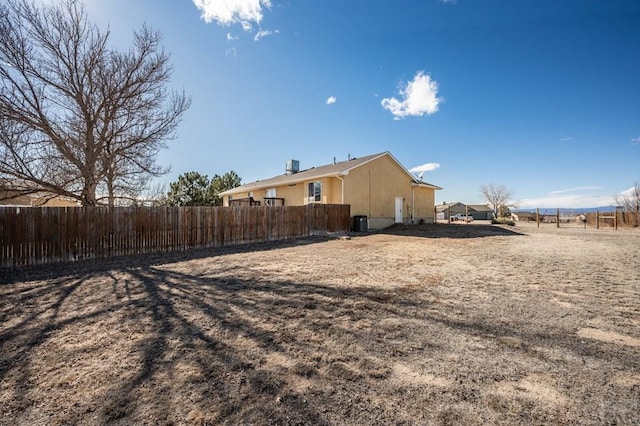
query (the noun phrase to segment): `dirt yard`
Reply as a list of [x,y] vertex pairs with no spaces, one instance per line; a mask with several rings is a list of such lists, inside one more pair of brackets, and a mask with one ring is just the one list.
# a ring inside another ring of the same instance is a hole
[[386,232],[338,238],[331,236],[237,248],[73,264],[14,272],[0,271],[0,424],[359,424],[640,424],[640,232],[634,230],[555,229],[524,225],[511,228],[474,224],[396,227]]

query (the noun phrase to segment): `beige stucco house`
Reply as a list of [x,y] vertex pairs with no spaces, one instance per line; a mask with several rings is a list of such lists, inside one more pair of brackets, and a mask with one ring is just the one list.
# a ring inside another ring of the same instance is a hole
[[374,154],[299,171],[298,161],[290,160],[287,164],[287,172],[282,175],[246,184],[221,193],[224,206],[246,204],[266,206],[282,205],[289,206],[297,206],[312,203],[339,204],[350,204],[351,216],[367,216],[369,229],[379,229],[397,223],[418,223],[422,221],[432,223],[435,219],[435,191],[442,188],[422,181],[413,175],[388,152]]
[[[24,194],[15,188],[13,181],[6,179],[0,180],[0,207],[75,207],[80,204],[72,198],[38,192],[34,193]],[[24,189],[24,185],[20,185],[20,189]]]

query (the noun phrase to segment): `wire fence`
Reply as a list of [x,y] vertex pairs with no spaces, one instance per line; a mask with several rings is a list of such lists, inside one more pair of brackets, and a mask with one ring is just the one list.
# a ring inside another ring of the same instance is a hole
[[545,210],[538,209],[534,212],[522,212],[514,213],[513,217],[520,222],[536,223],[540,227],[577,228],[615,229],[622,228],[636,228],[640,226],[640,212],[615,211],[601,212],[600,211],[584,213],[578,211],[554,210],[545,209]]

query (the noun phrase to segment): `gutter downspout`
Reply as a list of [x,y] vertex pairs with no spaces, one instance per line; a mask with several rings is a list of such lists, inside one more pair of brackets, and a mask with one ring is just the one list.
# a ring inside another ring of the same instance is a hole
[[411,221],[413,225],[415,222],[415,187],[412,186],[411,191],[412,198],[412,202],[411,207],[412,205]]
[[336,176],[341,182],[341,204],[344,204],[344,181],[342,177],[338,176]]
[[368,175],[368,216],[371,217],[371,170],[369,170]]

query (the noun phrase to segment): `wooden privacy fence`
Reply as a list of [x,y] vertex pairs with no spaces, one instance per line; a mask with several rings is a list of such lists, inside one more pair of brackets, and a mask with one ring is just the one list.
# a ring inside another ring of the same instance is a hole
[[312,235],[316,233],[350,231],[350,205],[311,204],[306,206],[255,207],[174,207],[58,208],[54,207],[32,208],[0,208],[0,267],[10,267],[50,263],[92,258],[105,258],[144,253],[152,253],[280,240]]

